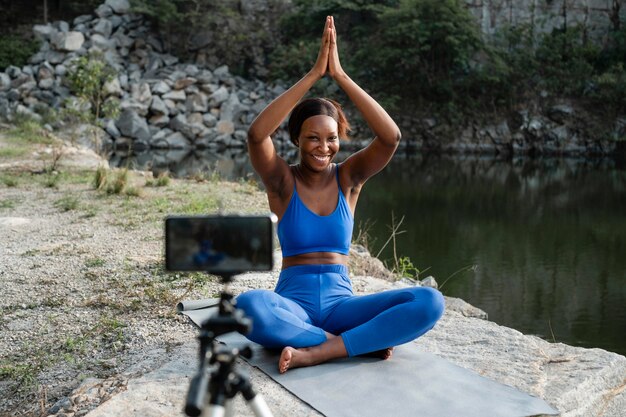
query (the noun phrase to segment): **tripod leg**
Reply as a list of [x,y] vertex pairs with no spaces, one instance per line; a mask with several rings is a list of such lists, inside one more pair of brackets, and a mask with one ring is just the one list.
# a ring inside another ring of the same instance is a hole
[[261,395],[256,393],[253,389],[251,384],[247,377],[239,376],[239,380],[237,385],[237,389],[241,392],[244,398],[254,413],[258,417],[273,417],[273,415],[267,404]]
[[263,398],[260,394],[256,394],[252,399],[248,401],[249,406],[257,417],[273,417],[273,415],[267,404]]
[[206,417],[225,417],[226,415],[225,413],[226,409],[224,406],[220,405],[210,405],[207,409]]

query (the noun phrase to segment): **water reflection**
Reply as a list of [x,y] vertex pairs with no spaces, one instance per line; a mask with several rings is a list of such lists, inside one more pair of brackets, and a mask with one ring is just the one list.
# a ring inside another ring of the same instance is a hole
[[[622,162],[606,159],[525,159],[501,160],[491,157],[412,156],[395,158],[389,166],[365,185],[356,213],[357,233],[369,219],[372,253],[376,253],[387,239],[393,211],[396,218],[405,217],[402,228],[406,232],[397,236],[398,256],[408,256],[417,267],[435,276],[440,283],[453,276],[443,287],[444,294],[462,298],[488,312],[492,321],[551,340],[588,347],[599,347],[626,355],[626,171]],[[167,170],[179,178],[215,172],[227,179],[245,178],[254,175],[246,153],[241,151],[226,153],[169,151],[131,156],[114,155],[110,164],[151,170],[156,174]],[[379,256],[391,261],[393,253],[390,245]],[[292,150],[289,159],[296,156]]]
[[[626,220],[623,214],[626,207],[626,171],[613,160],[566,160],[560,159],[501,161],[495,159],[430,157],[397,160],[367,184],[357,211],[357,219],[377,219],[370,231],[380,247],[388,236],[392,209],[397,218],[403,215],[405,233],[396,237],[400,256],[409,256],[414,264],[442,282],[460,269],[476,264],[475,271],[459,273],[444,285],[443,293],[463,298],[488,312],[491,320],[530,333],[572,344],[596,347],[626,353]],[[382,252],[381,258],[393,258],[393,251],[389,248]]]

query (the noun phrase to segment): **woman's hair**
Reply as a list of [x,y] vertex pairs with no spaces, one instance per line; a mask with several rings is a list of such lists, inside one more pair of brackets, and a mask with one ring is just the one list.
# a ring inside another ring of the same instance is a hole
[[311,98],[304,100],[297,104],[292,111],[288,121],[288,130],[291,142],[298,147],[298,138],[300,134],[301,128],[305,120],[311,117],[319,115],[324,115],[332,117],[338,123],[338,136],[342,139],[348,139],[348,133],[351,129],[350,125],[339,103],[333,100],[324,98]]

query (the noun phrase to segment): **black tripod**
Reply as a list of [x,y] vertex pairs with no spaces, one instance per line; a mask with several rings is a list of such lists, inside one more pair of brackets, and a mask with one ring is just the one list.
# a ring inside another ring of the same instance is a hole
[[[250,319],[246,318],[242,310],[236,309],[232,301],[233,296],[225,290],[220,294],[219,312],[210,318],[202,324],[199,337],[200,343],[200,364],[198,372],[191,380],[184,412],[189,416],[195,417],[201,415],[205,404],[205,399],[207,392],[209,396],[207,416],[214,417],[233,416],[232,399],[240,392],[256,416],[263,417],[272,417],[272,413],[260,394],[256,394],[251,385],[248,376],[238,372],[234,368],[236,359],[241,356],[248,359],[252,357],[252,350],[247,346],[241,350],[221,345],[214,339],[220,335],[236,331],[246,335],[251,329],[252,323]],[[230,282],[230,277],[221,277],[224,283]]]

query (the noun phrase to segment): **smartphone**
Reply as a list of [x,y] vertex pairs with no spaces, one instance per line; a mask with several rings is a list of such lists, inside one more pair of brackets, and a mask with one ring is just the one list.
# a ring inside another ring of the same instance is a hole
[[273,269],[274,236],[276,223],[276,215],[217,215],[195,216],[168,216],[165,220],[165,259],[166,269],[170,271],[204,271],[215,275],[230,276],[250,271],[268,271]]

